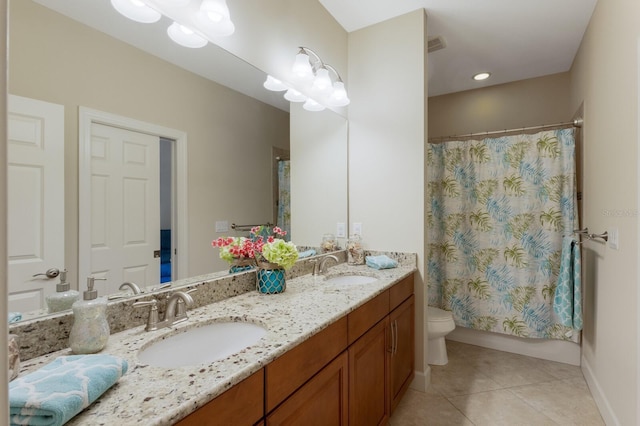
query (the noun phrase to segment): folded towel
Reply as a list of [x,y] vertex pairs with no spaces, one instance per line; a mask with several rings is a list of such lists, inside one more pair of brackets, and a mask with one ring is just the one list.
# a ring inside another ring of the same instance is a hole
[[59,426],[65,423],[88,406],[113,385],[127,371],[128,365],[126,360],[109,355],[100,354],[98,355],[84,355],[64,356],[60,357],[36,371],[12,381],[9,385],[9,394],[10,416],[11,425],[52,425]]
[[9,312],[8,316],[8,320],[9,324],[18,322],[19,321],[22,319],[22,314],[18,312]]
[[576,330],[581,330],[583,325],[582,317],[581,274],[580,249],[573,237],[565,237],[563,240],[560,269],[555,293],[553,307],[560,324],[570,327]]
[[392,259],[385,255],[379,255],[377,256],[368,256],[365,258],[367,266],[376,269],[383,269],[394,268],[398,266],[398,262]]
[[316,255],[316,250],[314,249],[310,249],[302,252],[299,252],[299,258],[303,258],[310,257]]

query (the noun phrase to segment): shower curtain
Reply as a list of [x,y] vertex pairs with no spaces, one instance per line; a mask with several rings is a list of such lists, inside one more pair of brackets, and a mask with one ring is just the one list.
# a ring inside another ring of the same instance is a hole
[[428,304],[451,311],[458,326],[531,338],[546,338],[578,341],[579,334],[555,321],[552,306],[559,269],[562,238],[577,228],[577,209],[575,182],[575,142],[573,128],[471,141],[455,141],[430,145],[427,149],[427,172],[428,282]]
[[291,222],[290,199],[290,160],[278,160],[278,201],[277,224],[279,227],[287,232],[285,240],[290,241]]

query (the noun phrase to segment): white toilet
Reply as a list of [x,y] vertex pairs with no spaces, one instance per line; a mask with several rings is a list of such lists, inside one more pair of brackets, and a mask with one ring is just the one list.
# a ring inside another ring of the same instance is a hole
[[452,313],[435,307],[428,306],[427,310],[428,334],[428,356],[427,358],[428,364],[439,365],[444,365],[448,363],[448,360],[445,341],[445,336],[455,329],[455,325]]

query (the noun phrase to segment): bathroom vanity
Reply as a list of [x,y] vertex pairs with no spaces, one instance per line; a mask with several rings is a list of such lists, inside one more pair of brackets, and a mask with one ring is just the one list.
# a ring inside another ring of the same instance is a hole
[[[72,425],[97,424],[267,424],[279,424],[293,420],[304,424],[305,419],[331,419],[330,424],[384,424],[413,378],[414,297],[413,289],[415,258],[393,269],[374,270],[365,266],[350,266],[343,263],[330,269],[326,276],[303,275],[287,280],[287,291],[276,295],[265,295],[252,291],[190,310],[188,321],[162,330],[147,332],[140,326],[113,334],[103,352],[124,358],[129,362],[129,372],[99,399],[67,424]],[[141,363],[137,356],[139,351],[162,339],[193,328],[221,321],[249,322],[266,327],[267,333],[260,341],[241,351],[218,361],[172,368],[155,367]],[[22,374],[38,368],[59,356],[70,353],[65,349],[24,362]],[[327,279],[341,275],[374,277],[375,281],[366,284]]]

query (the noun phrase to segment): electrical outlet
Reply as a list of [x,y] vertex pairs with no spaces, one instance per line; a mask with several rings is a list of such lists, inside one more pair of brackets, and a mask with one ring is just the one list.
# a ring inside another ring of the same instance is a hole
[[619,240],[618,229],[616,228],[612,228],[607,231],[608,240],[608,244],[611,249],[619,250]]
[[336,233],[336,237],[339,238],[346,238],[346,227],[345,223],[339,222],[337,224]]
[[228,221],[216,221],[215,224],[215,232],[218,233],[228,232],[229,230],[229,226]]
[[353,234],[358,235],[362,235],[362,223],[358,222],[357,223],[353,223]]

